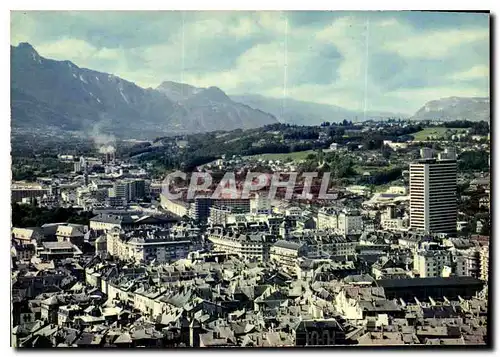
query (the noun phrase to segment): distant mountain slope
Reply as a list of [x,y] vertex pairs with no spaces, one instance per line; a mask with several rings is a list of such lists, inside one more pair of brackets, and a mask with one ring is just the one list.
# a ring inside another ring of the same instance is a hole
[[[336,106],[296,100],[290,98],[282,99],[249,94],[244,95],[232,95],[231,98],[235,101],[243,103],[253,108],[259,109],[272,114],[277,117],[280,122],[285,123],[301,125],[318,125],[325,121],[334,122],[340,122],[344,120],[355,121],[363,121],[365,114]],[[396,113],[367,112],[366,119],[382,119],[392,117],[407,117],[408,115]]]
[[437,120],[450,121],[459,120],[482,121],[490,121],[490,99],[483,97],[449,97],[427,102],[421,109],[419,109],[411,119],[414,120]]
[[112,75],[78,67],[69,61],[55,61],[41,57],[30,44],[23,43],[16,47],[11,47],[11,92],[12,122],[13,126],[28,126],[35,127],[47,125],[70,130],[83,130],[96,123],[103,123],[118,134],[124,131],[159,130],[170,127],[165,119],[167,113],[174,111],[174,103],[167,99],[160,93],[151,89],[144,89],[132,83]]
[[194,90],[192,86],[186,85],[180,86],[192,89],[192,96],[182,97],[182,90],[174,91],[174,87],[162,86],[157,89],[145,89],[113,75],[79,67],[68,61],[56,61],[41,57],[29,43],[22,43],[15,47],[11,46],[11,103],[13,127],[43,128],[48,127],[66,130],[88,130],[90,126],[97,124],[116,135],[123,136],[151,136],[167,132],[196,132],[242,128],[251,128],[278,122],[273,116],[232,101],[221,91],[210,88]]
[[197,127],[219,128],[214,130],[231,130],[239,128],[247,129],[254,128],[278,122],[276,118],[268,113],[262,111],[257,108],[252,108],[246,105],[233,101],[219,87],[199,88],[185,84],[168,81],[162,83],[156,90],[165,94],[170,100],[174,101],[179,105],[173,116],[177,118],[181,118],[181,122],[188,120],[192,123],[194,131]]
[[202,89],[192,86],[188,84],[180,83],[169,81],[164,81],[161,85],[156,88],[156,90],[161,92],[172,100],[176,102],[180,102],[185,100],[195,94],[200,92]]

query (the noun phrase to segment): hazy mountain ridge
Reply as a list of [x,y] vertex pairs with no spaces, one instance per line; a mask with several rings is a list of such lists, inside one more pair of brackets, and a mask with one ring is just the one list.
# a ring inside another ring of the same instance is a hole
[[231,95],[230,97],[235,101],[243,103],[253,108],[262,110],[269,113],[273,114],[280,122],[285,123],[301,125],[318,125],[325,121],[334,122],[340,122],[344,120],[357,121],[363,121],[365,117],[368,119],[381,119],[393,117],[400,118],[408,117],[409,115],[399,113],[381,112],[367,112],[366,114],[354,111],[337,106],[297,100],[289,98],[284,99],[267,97],[259,95],[245,94],[243,95]]
[[156,90],[161,92],[171,99],[176,102],[181,102],[200,92],[202,89],[186,84],[169,81],[165,81],[157,87]]
[[414,120],[434,120],[451,121],[458,120],[481,121],[490,121],[490,99],[487,97],[449,97],[427,102],[423,107],[419,109],[411,119]]
[[[79,67],[69,61],[56,61],[41,57],[32,46],[26,43],[22,43],[15,47],[11,47],[11,92],[12,126],[17,127],[56,127],[66,130],[87,130],[89,125],[99,124],[115,134],[125,136],[140,132],[154,133],[171,131],[178,132],[196,132],[218,130],[230,130],[240,128],[252,128],[277,122],[273,116],[232,101],[224,92],[214,87],[203,89],[171,82],[171,86],[161,86],[157,89],[146,89],[113,75]],[[181,95],[186,87],[190,90],[186,98]]]

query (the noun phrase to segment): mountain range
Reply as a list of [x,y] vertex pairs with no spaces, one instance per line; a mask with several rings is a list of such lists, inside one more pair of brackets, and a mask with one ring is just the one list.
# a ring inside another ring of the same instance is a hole
[[[295,100],[290,98],[281,99],[249,94],[229,96],[217,87],[199,88],[188,84],[165,81],[156,88],[144,88],[114,75],[80,67],[69,61],[60,61],[44,58],[28,43],[21,43],[17,46],[11,46],[11,112],[13,128],[48,129],[83,132],[93,131],[97,127],[101,131],[124,137],[154,137],[159,135],[254,128],[280,122],[301,125],[318,125],[324,121],[335,122],[345,120],[381,119],[390,117],[407,118],[406,114],[369,112],[365,114],[336,106]],[[445,120],[467,119],[472,120],[489,120],[489,98],[462,98],[452,97],[426,103],[412,118],[416,120],[438,119]]]
[[69,61],[57,61],[41,57],[29,43],[22,43],[15,47],[11,47],[11,104],[12,126],[24,128],[54,128],[76,131],[85,131],[97,125],[103,130],[119,136],[152,136],[162,133],[200,132],[218,130],[232,130],[238,128],[253,128],[278,122],[272,115],[233,101],[218,87],[197,88],[172,82],[165,82],[155,89],[145,89],[113,75],[79,67]]
[[419,109],[411,119],[414,120],[433,120],[448,121],[459,120],[482,121],[490,121],[490,99],[487,97],[449,97],[427,102],[423,107]]
[[273,114],[280,122],[285,123],[299,125],[319,125],[324,122],[340,122],[344,120],[354,121],[360,121],[372,119],[376,120],[388,118],[406,118],[410,115],[401,113],[381,112],[370,111],[366,113],[354,111],[337,106],[304,101],[295,100],[290,98],[282,99],[266,97],[259,95],[246,94],[244,95],[235,95],[229,96],[235,101],[246,104],[251,107],[260,109],[266,112]]

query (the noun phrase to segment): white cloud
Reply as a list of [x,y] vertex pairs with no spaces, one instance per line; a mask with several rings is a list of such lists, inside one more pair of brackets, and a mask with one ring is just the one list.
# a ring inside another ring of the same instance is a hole
[[279,42],[274,42],[269,44],[260,44],[251,48],[238,58],[236,66],[232,70],[212,73],[202,76],[187,76],[195,85],[204,87],[213,86],[218,86],[227,91],[237,91],[238,87],[257,86],[269,83],[269,80],[277,79],[281,79],[280,85],[283,85],[283,74],[284,58],[283,47]]
[[[467,46],[478,41],[489,42],[489,29],[473,29],[469,30],[463,29],[451,29],[453,30],[427,32],[420,34],[414,34],[409,37],[400,39],[393,42],[387,42],[384,47],[386,50],[394,52],[401,56],[405,57],[431,59],[437,59],[445,57],[450,54],[452,50],[463,46]],[[403,30],[402,34],[409,31]],[[464,47],[464,52],[468,49]]]
[[35,47],[41,56],[53,59],[62,60],[82,61],[86,61],[96,55],[99,50],[85,41],[83,40],[68,38],[67,38],[52,42],[43,43]]
[[467,80],[484,79],[490,76],[489,75],[490,70],[488,66],[480,65],[471,68],[467,70],[455,73],[450,76],[451,79],[456,80]]
[[389,94],[394,98],[399,99],[406,100],[410,102],[420,102],[422,105],[428,101],[454,96],[461,97],[481,97],[490,95],[486,92],[480,91],[474,87],[455,87],[451,85],[450,86],[430,88],[400,90]]
[[11,24],[10,28],[11,44],[16,45],[21,42],[27,42],[32,39],[33,35],[36,31],[37,23],[29,16],[22,13],[15,12],[11,12]]

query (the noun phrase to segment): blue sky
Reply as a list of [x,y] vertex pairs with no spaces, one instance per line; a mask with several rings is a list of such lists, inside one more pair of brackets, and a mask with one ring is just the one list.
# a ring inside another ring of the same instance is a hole
[[335,105],[355,110],[386,111],[413,113],[427,101],[452,96],[489,96],[489,14],[409,12],[317,12],[313,11],[281,12],[214,11],[196,12],[159,11],[155,12],[86,12],[64,11],[26,12],[12,11],[11,16],[11,45],[29,41],[43,57],[72,61],[79,66],[114,74],[144,87],[157,87],[163,80],[179,81],[202,87],[217,86],[229,94],[251,93],[280,98],[284,97]]

